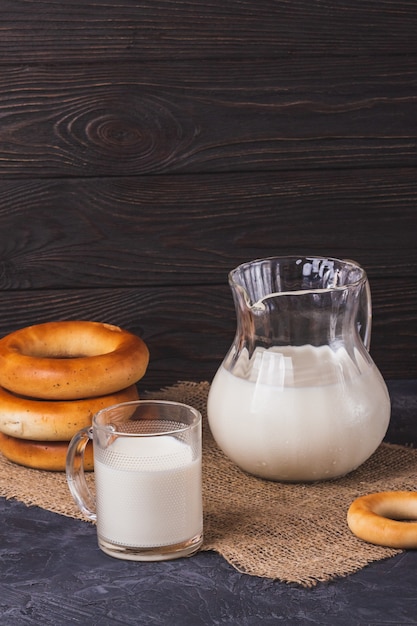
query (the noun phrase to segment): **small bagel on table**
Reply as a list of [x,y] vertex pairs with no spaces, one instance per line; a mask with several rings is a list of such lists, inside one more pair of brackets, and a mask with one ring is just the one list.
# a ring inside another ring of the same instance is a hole
[[137,382],[145,373],[149,359],[148,348],[139,337],[114,325],[87,321],[58,321],[35,325],[20,329],[0,339],[0,386],[16,394],[26,396],[51,400],[72,400],[107,395],[128,387]]
[[417,492],[405,491],[392,491],[375,493],[362,496],[353,501],[348,510],[347,518],[348,526],[354,535],[372,544],[399,549],[417,549],[417,521],[403,521],[407,520],[417,520]]

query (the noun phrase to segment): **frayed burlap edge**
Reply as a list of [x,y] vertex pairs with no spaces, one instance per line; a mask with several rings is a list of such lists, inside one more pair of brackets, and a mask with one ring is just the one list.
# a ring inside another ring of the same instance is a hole
[[[144,397],[179,401],[195,406],[203,413],[203,458],[204,550],[214,550],[223,556],[234,568],[243,573],[311,587],[321,581],[325,582],[354,573],[373,562],[394,556],[402,551],[371,545],[353,536],[346,523],[346,516],[350,503],[357,497],[366,493],[393,490],[414,490],[417,473],[417,450],[383,443],[371,458],[356,471],[341,479],[313,484],[289,484],[269,482],[247,475],[229,461],[217,447],[209,430],[206,417],[206,405],[209,383],[182,382],[158,392],[140,394]],[[17,466],[0,456],[0,496],[16,499],[28,505],[35,505],[62,515],[85,520],[73,502],[68,489],[64,473],[45,472]],[[94,479],[91,473],[86,477],[93,490]]]

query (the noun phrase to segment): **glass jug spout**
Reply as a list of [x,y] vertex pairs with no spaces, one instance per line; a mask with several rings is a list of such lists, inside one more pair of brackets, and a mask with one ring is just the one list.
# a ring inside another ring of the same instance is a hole
[[390,405],[386,386],[369,353],[372,311],[369,284],[365,270],[354,261],[314,256],[298,257],[293,256],[261,259],[242,264],[230,272],[229,281],[236,309],[237,325],[235,338],[211,385],[208,401],[209,424],[215,439],[224,452],[243,469],[258,476],[274,480],[305,481],[338,477],[354,469],[372,454],[383,439],[389,423]]
[[300,345],[308,343],[319,345],[329,343],[337,337],[349,342],[351,333],[358,331],[367,352],[370,348],[372,309],[369,283],[364,269],[353,261],[319,257],[272,257],[242,264],[229,273],[229,283],[233,294],[237,317],[237,336],[246,335],[249,344],[266,342],[271,345]]

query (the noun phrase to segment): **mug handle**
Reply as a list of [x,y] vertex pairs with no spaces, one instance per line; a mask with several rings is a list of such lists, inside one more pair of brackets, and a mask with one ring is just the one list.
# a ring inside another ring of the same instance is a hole
[[66,476],[69,489],[78,507],[83,514],[92,521],[97,521],[95,499],[89,488],[85,479],[84,466],[84,457],[85,449],[89,441],[93,439],[93,432],[92,427],[86,427],[75,434],[69,444],[66,457]]

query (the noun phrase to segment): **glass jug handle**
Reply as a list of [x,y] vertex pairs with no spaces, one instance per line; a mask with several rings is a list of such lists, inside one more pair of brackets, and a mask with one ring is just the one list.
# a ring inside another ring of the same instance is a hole
[[[359,296],[359,306],[357,324],[359,335],[367,351],[370,352],[370,347],[372,324],[372,300],[369,282],[365,271],[361,268],[364,274],[365,281],[361,286]],[[356,266],[358,266],[357,262],[347,259],[342,259],[347,263],[352,263]]]
[[358,326],[359,333],[362,340],[367,351],[370,352],[370,346],[372,323],[372,304],[370,287],[368,279],[367,279],[362,287],[360,295],[360,304]]

